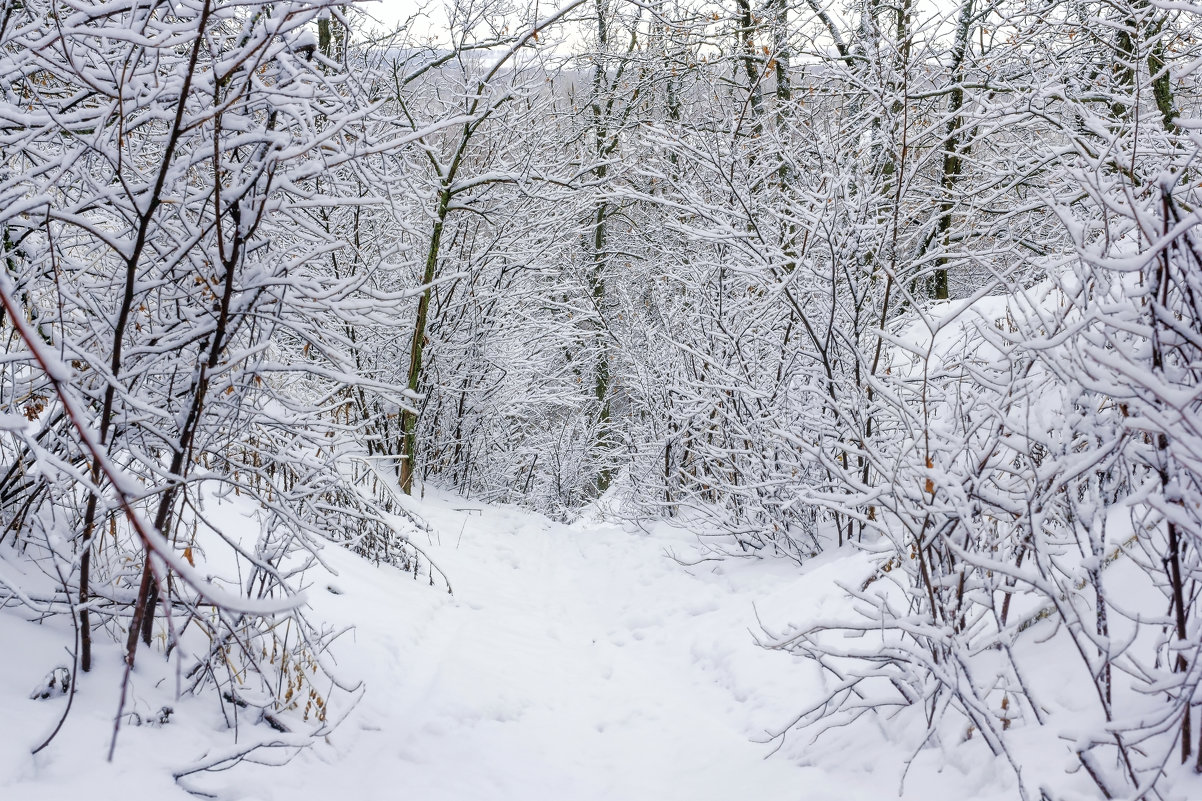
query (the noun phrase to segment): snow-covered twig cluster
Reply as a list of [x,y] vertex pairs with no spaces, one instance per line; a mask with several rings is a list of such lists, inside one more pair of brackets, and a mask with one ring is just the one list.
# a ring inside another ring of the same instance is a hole
[[333,679],[327,646],[337,634],[309,621],[304,614],[304,575],[326,541],[342,542],[373,558],[443,581],[405,535],[415,527],[388,508],[389,496],[356,461],[364,447],[348,410],[358,401],[401,407],[407,403],[401,388],[362,369],[363,333],[393,321],[382,302],[402,296],[381,277],[386,257],[353,241],[363,206],[383,206],[365,187],[378,176],[374,163],[402,137],[381,115],[367,80],[334,45],[314,42],[313,24],[329,33],[331,9],[320,4],[201,1],[178,7],[134,2],[78,7],[36,2],[4,2],[0,16],[0,71],[7,77],[0,103],[0,219],[5,351],[0,389],[4,435],[0,443],[0,561],[11,566],[0,576],[0,600],[37,616],[68,615],[76,621],[75,663],[83,674],[119,640],[125,663],[122,707],[149,647],[177,658],[183,687],[218,699],[231,725],[240,717],[310,737],[328,726],[327,704],[352,690]]

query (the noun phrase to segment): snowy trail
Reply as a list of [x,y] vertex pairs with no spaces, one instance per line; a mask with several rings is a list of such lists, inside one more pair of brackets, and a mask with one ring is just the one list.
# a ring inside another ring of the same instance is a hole
[[[478,510],[462,505],[425,510],[443,539],[430,551],[455,580],[455,598],[403,596],[424,606],[408,614],[390,601],[388,587],[350,575],[362,567],[343,559],[342,595],[323,605],[345,607],[348,619],[366,606],[383,613],[359,622],[357,666],[370,671],[368,706],[353,736],[339,731],[332,740],[354,741],[326,770],[314,764],[303,770],[307,787],[328,780],[360,799],[396,798],[396,776],[419,799],[738,799],[753,791],[757,800],[819,798],[806,790],[808,772],[782,759],[764,760],[770,747],[751,741],[750,718],[720,676],[730,622],[704,619],[721,615],[720,589],[692,577],[664,554],[666,542],[606,525],[563,526],[510,509]],[[745,620],[732,634],[755,651]],[[763,652],[759,655],[789,661],[787,656]],[[365,646],[379,655],[366,659]]]
[[[432,524],[433,542],[421,544],[452,579],[454,596],[330,545],[323,554],[338,575],[312,574],[312,618],[355,630],[334,644],[340,679],[366,684],[365,697],[330,736],[280,768],[242,764],[232,771],[194,776],[194,785],[223,801],[662,801],[874,801],[897,796],[909,748],[888,745],[870,727],[814,744],[798,735],[772,759],[765,732],[783,727],[816,694],[820,680],[811,664],[755,645],[756,612],[776,626],[841,611],[848,602],[836,582],[860,578],[870,568],[862,553],[828,552],[799,566],[779,560],[706,561],[686,569],[668,553],[697,558],[694,535],[660,524],[652,532],[595,521],[564,526],[513,507],[485,507],[442,495],[423,501],[419,510]],[[104,761],[120,673],[120,652],[113,646],[81,687],[76,709],[53,748],[34,758],[28,749],[51,728],[63,702],[30,701],[23,695],[62,655],[61,632],[0,616],[0,641],[14,636],[39,654],[23,660],[0,660],[1,701],[26,727],[11,727],[0,755],[0,801],[174,801],[192,798],[171,781],[171,772],[231,743],[210,698],[174,700],[170,665],[158,664],[164,680],[139,686],[133,704],[148,715],[164,703],[176,704],[176,715],[168,726],[126,726],[113,764]],[[987,763],[946,765],[937,750],[921,754],[906,780],[905,797],[933,801],[1010,798],[1005,770]]]

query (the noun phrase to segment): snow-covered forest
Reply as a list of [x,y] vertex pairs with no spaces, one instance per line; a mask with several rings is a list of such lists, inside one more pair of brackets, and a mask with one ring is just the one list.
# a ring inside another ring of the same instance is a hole
[[2,798],[457,799],[966,799],[1202,799],[1202,5],[1180,0],[464,0],[410,9],[317,0],[0,0],[0,643]]

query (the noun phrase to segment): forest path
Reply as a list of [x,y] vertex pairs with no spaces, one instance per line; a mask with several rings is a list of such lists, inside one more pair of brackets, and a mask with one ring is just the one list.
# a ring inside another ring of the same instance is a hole
[[[302,782],[304,798],[319,798],[317,786],[353,799],[580,801],[710,801],[849,798],[848,785],[833,786],[823,773],[780,756],[766,760],[765,729],[787,723],[797,681],[809,676],[790,656],[758,648],[749,629],[755,622],[752,602],[766,591],[740,585],[729,565],[711,561],[686,570],[667,551],[693,552],[694,538],[663,528],[652,534],[598,522],[564,526],[520,510],[445,498],[428,500],[422,509],[436,533],[427,550],[453,580],[454,597],[335,554],[339,595],[321,593],[315,604],[324,619],[356,623],[355,645],[336,648],[350,674],[364,677],[369,691],[363,703],[330,739],[333,749],[315,748],[284,771],[258,773],[264,784],[239,782],[242,792],[284,798],[280,783]],[[760,584],[776,575],[784,585],[796,580],[796,568],[755,573]]]
[[[889,742],[871,720],[813,742],[807,734],[793,733],[776,756],[766,734],[787,725],[802,707],[821,697],[822,678],[812,663],[756,645],[757,616],[775,629],[847,615],[850,602],[838,585],[861,582],[872,570],[871,554],[833,548],[799,566],[784,560],[716,559],[685,567],[670,555],[698,560],[695,535],[660,523],[649,530],[586,519],[567,526],[513,507],[489,507],[433,493],[416,506],[431,525],[430,542],[418,542],[454,582],[454,596],[390,567],[378,567],[335,545],[322,550],[334,576],[316,568],[307,574],[311,621],[347,631],[327,653],[343,683],[363,682],[364,694],[353,708],[340,693],[330,708],[346,717],[328,737],[278,766],[253,763],[288,760],[291,749],[259,751],[229,771],[193,775],[191,785],[222,801],[841,801],[879,801],[896,797],[904,779],[905,798],[926,801],[1009,801],[1016,796],[1006,766],[933,748],[916,751],[921,731],[909,742]],[[130,706],[146,717],[168,702],[177,709],[168,726],[126,724],[114,763],[104,761],[122,668],[120,647],[109,644],[77,694],[76,705],[54,748],[32,758],[28,750],[52,729],[65,701],[30,701],[26,693],[62,655],[63,630],[0,615],[0,642],[19,643],[27,658],[0,661],[0,704],[17,722],[0,735],[1,801],[185,801],[192,797],[172,781],[172,771],[273,735],[262,726],[242,730],[236,747],[211,697],[175,698],[174,662],[143,662]]]

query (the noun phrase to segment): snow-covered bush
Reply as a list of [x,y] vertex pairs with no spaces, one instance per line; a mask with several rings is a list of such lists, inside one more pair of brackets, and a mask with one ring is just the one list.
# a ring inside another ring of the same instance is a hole
[[212,688],[233,725],[239,716],[308,735],[327,728],[329,632],[306,621],[300,578],[326,539],[342,543],[417,572],[419,555],[357,461],[364,451],[348,412],[354,398],[373,397],[395,409],[406,403],[400,390],[360,369],[363,342],[354,332],[382,324],[387,307],[407,297],[394,286],[386,293],[370,273],[381,265],[358,260],[349,220],[370,198],[371,156],[393,146],[397,131],[382,120],[365,76],[347,70],[329,41],[318,47],[313,26],[329,33],[332,7],[322,3],[207,0],[171,5],[130,2],[71,6],[34,0],[0,5],[0,72],[7,76],[0,102],[0,199],[4,358],[0,392],[4,434],[0,444],[1,559],[19,566],[0,581],[0,599],[40,616],[67,615],[75,622],[77,668],[84,672],[119,639],[125,663],[124,698],[142,649],[158,643],[177,659],[188,689]]
[[878,572],[848,590],[857,601],[857,617],[817,621],[774,636],[775,646],[814,658],[834,677],[830,692],[802,714],[798,723],[828,729],[869,713],[887,713],[896,725],[925,729],[923,742],[961,749],[971,739],[1013,766],[1024,798],[1157,798],[1182,764],[1194,768],[1198,751],[1197,700],[1202,633],[1196,621],[1202,498],[1198,483],[1202,404],[1198,368],[1202,359],[1198,195],[1193,169],[1200,145],[1182,133],[1192,124],[1171,116],[1142,130],[1128,115],[1131,106],[1080,103],[1065,110],[1077,133],[1070,147],[1047,156],[1057,167],[1047,203],[1059,216],[1068,243],[1063,253],[1031,264],[1047,278],[1033,284],[1000,282],[1005,292],[923,312],[889,347],[890,369],[874,383],[881,432],[871,459],[877,487],[866,548],[880,553]]

